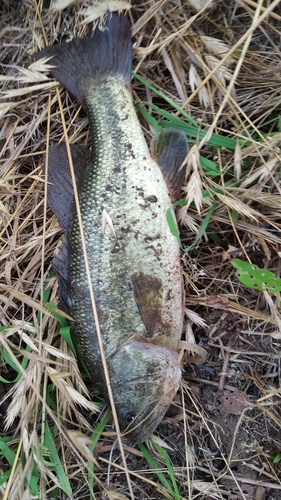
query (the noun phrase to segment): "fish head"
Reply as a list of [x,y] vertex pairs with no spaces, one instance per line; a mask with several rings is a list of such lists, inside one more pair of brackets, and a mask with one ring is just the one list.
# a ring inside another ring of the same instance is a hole
[[131,445],[144,441],[150,437],[164,416],[178,389],[181,378],[181,369],[177,361],[177,353],[173,352],[166,348],[151,343],[136,341],[129,341],[118,350],[113,356],[110,363],[110,376],[119,423],[124,442]]

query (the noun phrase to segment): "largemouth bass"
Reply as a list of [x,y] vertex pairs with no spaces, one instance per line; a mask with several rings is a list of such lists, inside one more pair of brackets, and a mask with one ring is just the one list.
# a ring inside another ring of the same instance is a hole
[[[103,344],[120,427],[130,443],[141,442],[151,435],[164,415],[178,389],[181,377],[181,367],[178,361],[178,347],[182,332],[184,300],[179,246],[168,226],[165,213],[179,192],[184,172],[179,168],[187,152],[187,142],[184,134],[174,130],[163,131],[154,141],[153,149],[156,162],[151,157],[133,106],[131,91],[132,47],[129,23],[126,17],[108,14],[107,21],[102,30],[98,27],[86,38],[46,48],[35,55],[36,59],[52,55],[49,63],[54,68],[50,71],[82,104],[88,115],[92,139],[92,150],[89,163],[79,148],[72,149],[78,186],[79,200],[92,284],[95,296]],[[49,161],[50,207],[57,216],[66,236],[66,244],[53,264],[59,279],[61,301],[73,320],[72,325],[78,348],[91,377],[107,400],[108,396],[92,310],[78,223],[65,148],[62,144],[51,149]]]

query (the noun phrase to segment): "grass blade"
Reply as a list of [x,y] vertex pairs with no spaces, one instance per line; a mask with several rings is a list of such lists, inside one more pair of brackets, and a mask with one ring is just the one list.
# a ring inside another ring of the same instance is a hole
[[45,426],[45,443],[50,453],[50,461],[56,464],[54,467],[57,477],[62,489],[67,495],[72,496],[72,490],[69,481],[62,464],[60,460],[54,440],[48,424],[47,418],[46,417]]
[[154,470],[160,481],[166,490],[167,490],[173,497],[174,493],[169,483],[166,479],[164,475],[159,469],[159,467],[154,459],[151,455],[147,448],[142,444],[137,445],[142,452],[150,467]]
[[165,101],[174,108],[177,112],[181,113],[183,117],[187,119],[194,127],[198,128],[198,125],[196,121],[187,113],[173,100],[158,90],[137,74],[133,73],[135,79],[137,80],[151,90],[157,95]]
[[177,485],[175,476],[173,471],[173,467],[170,461],[169,455],[168,455],[167,451],[152,440],[151,441],[153,445],[161,456],[164,458],[168,471],[174,490],[174,500],[180,500],[180,496]]

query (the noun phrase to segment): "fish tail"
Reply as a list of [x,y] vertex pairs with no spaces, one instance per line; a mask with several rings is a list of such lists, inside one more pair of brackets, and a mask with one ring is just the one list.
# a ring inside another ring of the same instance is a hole
[[84,38],[75,38],[70,42],[47,47],[33,55],[37,61],[43,57],[52,56],[49,64],[56,67],[51,69],[52,75],[57,79],[66,87],[68,91],[74,95],[79,102],[83,104],[86,97],[89,87],[93,88],[111,79],[119,80],[123,80],[126,85],[130,87],[132,68],[132,48],[130,26],[127,18],[122,15],[107,13],[106,23],[102,26],[97,26],[95,30],[88,36]]

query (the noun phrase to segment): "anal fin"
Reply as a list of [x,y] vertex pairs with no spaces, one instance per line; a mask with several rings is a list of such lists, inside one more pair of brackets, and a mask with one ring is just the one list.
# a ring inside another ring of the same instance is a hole
[[188,152],[188,145],[186,136],[183,131],[171,128],[169,129],[163,129],[160,133],[156,134],[151,143],[151,153],[152,157],[159,166],[166,181],[172,201],[175,202],[179,197],[181,188],[184,180],[185,172],[185,168],[180,168]]

